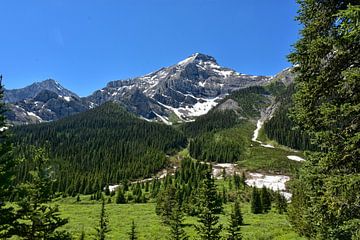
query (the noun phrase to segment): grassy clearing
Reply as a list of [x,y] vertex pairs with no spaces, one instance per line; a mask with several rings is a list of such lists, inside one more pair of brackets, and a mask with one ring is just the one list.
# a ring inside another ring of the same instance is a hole
[[[152,239],[164,240],[168,239],[169,228],[161,223],[160,219],[155,213],[155,203],[137,204],[129,204],[119,205],[114,203],[106,204],[106,210],[109,221],[109,226],[112,231],[107,234],[108,239],[127,239],[127,234],[130,229],[131,221],[134,220],[137,226],[139,239],[154,240]],[[250,205],[247,203],[242,203],[242,209],[245,224],[242,228],[244,239],[260,239],[299,240],[303,239],[293,232],[287,220],[285,215],[280,215],[273,211],[267,214],[254,215],[250,213]],[[100,202],[89,201],[90,196],[81,196],[82,201],[76,204],[76,198],[67,198],[59,200],[55,203],[59,204],[62,216],[69,218],[69,224],[62,228],[71,232],[77,238],[83,230],[86,235],[86,239],[93,239],[98,222],[98,218],[100,211]],[[186,231],[192,239],[196,239],[196,233],[193,225],[198,223],[196,217],[186,217],[184,222]],[[228,203],[225,207],[224,214],[220,215],[220,222],[226,228],[231,205]]]

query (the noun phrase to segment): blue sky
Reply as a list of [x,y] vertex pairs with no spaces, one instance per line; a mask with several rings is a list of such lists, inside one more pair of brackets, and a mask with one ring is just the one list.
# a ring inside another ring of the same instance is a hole
[[242,73],[258,75],[272,75],[289,66],[286,56],[292,49],[291,45],[297,40],[300,26],[294,20],[298,8],[294,0],[259,0],[255,1],[229,0],[75,0],[0,0],[0,28],[1,32],[0,43],[0,71],[4,76],[5,87],[9,89],[17,88],[50,78],[56,79],[65,87],[83,96],[105,86],[108,81],[139,76],[176,63],[196,52],[204,53],[215,57],[220,65],[232,68]]

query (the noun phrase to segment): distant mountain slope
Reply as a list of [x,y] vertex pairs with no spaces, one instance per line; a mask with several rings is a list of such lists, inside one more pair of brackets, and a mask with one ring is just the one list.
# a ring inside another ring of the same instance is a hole
[[[77,192],[90,193],[98,190],[106,184],[122,182],[121,180],[147,177],[166,166],[167,160],[165,155],[175,150],[186,146],[186,138],[178,131],[169,126],[157,123],[151,123],[140,119],[124,110],[119,104],[109,102],[97,108],[53,122],[17,127],[13,128],[16,143],[19,148],[17,152],[27,157],[28,146],[32,144],[39,146],[48,146],[54,170],[60,184],[54,188],[69,193]],[[25,178],[23,169],[31,167],[31,163],[24,163],[19,172],[19,178]]]
[[6,90],[4,92],[4,101],[7,103],[14,103],[25,100],[34,98],[36,96],[42,91],[44,90],[48,90],[53,92],[60,96],[65,97],[74,97],[79,98],[76,94],[63,87],[56,81],[52,79],[50,79],[43,81],[34,83],[26,87],[20,89]]
[[[203,115],[215,106],[228,94],[238,89],[266,84],[271,78],[264,76],[256,76],[241,74],[231,69],[220,66],[214,58],[203,54],[197,53],[174,65],[156,71],[141,77],[128,80],[121,80],[109,82],[106,87],[84,98],[80,98],[75,94],[67,90],[54,80],[49,80],[31,85],[22,89],[5,91],[5,100],[10,103],[10,108],[13,112],[8,114],[9,121],[19,124],[34,123],[55,120],[99,106],[109,101],[116,101],[120,103],[129,111],[149,120],[157,120],[169,124],[180,121],[192,121],[195,117]],[[47,99],[43,97],[37,97],[40,95],[48,95]],[[49,91],[44,94],[45,90]]]

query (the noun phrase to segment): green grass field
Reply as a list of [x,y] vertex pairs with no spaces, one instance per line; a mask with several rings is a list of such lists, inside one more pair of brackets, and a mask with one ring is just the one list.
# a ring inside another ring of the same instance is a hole
[[[127,239],[127,234],[129,231],[132,220],[134,220],[137,226],[137,230],[139,239],[148,240],[168,240],[169,228],[161,223],[160,219],[155,213],[155,203],[137,204],[126,204],[120,205],[113,203],[106,204],[106,211],[108,216],[110,231],[107,235],[107,239]],[[267,214],[254,215],[250,213],[250,204],[242,204],[242,209],[245,224],[241,229],[244,239],[252,239],[263,240],[267,239],[290,240],[292,239],[297,240],[303,239],[293,232],[286,218],[286,215],[275,214],[275,210]],[[61,229],[69,230],[74,236],[76,240],[79,236],[83,230],[86,235],[86,239],[94,239],[95,233],[95,228],[98,224],[100,209],[100,202],[92,201],[89,200],[90,196],[81,196],[82,201],[77,203],[75,198],[69,198],[61,199],[55,202],[60,206],[61,215],[69,219],[69,223]],[[196,217],[186,217],[184,222],[186,231],[189,235],[191,239],[197,239],[194,224],[198,224]],[[227,217],[232,205],[228,204],[225,207],[224,214],[220,215],[220,221],[225,228],[227,225]]]

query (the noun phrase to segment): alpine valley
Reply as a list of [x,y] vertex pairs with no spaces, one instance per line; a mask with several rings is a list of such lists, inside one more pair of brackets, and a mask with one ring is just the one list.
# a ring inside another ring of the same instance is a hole
[[[103,190],[108,198],[108,207],[118,204],[140,204],[140,211],[151,211],[146,216],[134,209],[132,213],[148,219],[158,219],[167,226],[170,220],[166,214],[170,214],[167,204],[173,206],[175,194],[181,201],[183,211],[189,221],[200,214],[196,201],[206,179],[206,172],[210,164],[213,178],[221,191],[217,192],[214,187],[208,186],[219,205],[240,200],[245,208],[245,220],[251,227],[244,231],[248,239],[258,239],[265,236],[291,236],[295,239],[301,239],[288,226],[279,232],[278,225],[287,224],[284,214],[286,203],[292,197],[286,183],[294,176],[304,160],[302,150],[311,149],[307,136],[294,128],[288,114],[294,89],[292,68],[286,69],[274,76],[257,76],[239,73],[234,70],[220,66],[213,57],[197,53],[176,64],[135,79],[112,81],[103,88],[86,97],[80,97],[51,79],[36,83],[22,89],[5,90],[4,98],[8,109],[6,113],[10,123],[17,158],[22,159],[18,165],[14,182],[20,185],[33,179],[33,172],[38,168],[34,159],[46,153],[33,149],[46,149],[53,181],[49,187],[58,197],[54,201],[64,207],[71,221],[78,218],[69,209],[75,206],[92,209],[102,197]],[[270,215],[266,228],[271,230],[265,234],[255,225],[254,213],[267,213],[272,207],[266,202],[263,210],[253,209],[254,200],[257,189],[252,187],[263,188],[262,196],[274,202],[276,209]],[[141,229],[141,239],[168,239],[166,235],[162,237],[154,227],[164,228],[158,223],[152,223],[149,228]],[[111,239],[125,239],[123,230],[110,233]],[[94,235],[92,223],[84,224],[86,236]],[[80,234],[75,225],[70,223],[70,233],[76,236]],[[186,230],[190,237],[195,237],[191,222]],[[277,228],[271,227],[271,219],[276,219]],[[154,206],[160,218],[152,216]],[[75,198],[84,205],[78,205],[71,202]],[[172,188],[172,182],[177,184],[177,190]],[[92,213],[84,217],[92,217]]]

